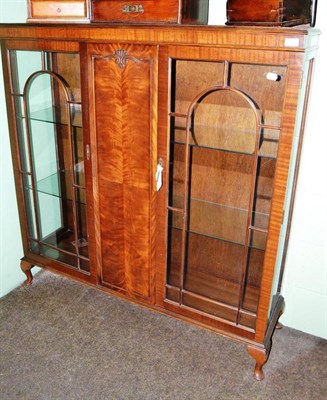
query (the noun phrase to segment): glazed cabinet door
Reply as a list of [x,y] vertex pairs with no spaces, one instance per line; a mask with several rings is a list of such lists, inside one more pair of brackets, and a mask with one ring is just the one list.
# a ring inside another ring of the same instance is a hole
[[87,48],[88,71],[89,81],[90,130],[92,134],[92,152],[95,199],[95,209],[97,236],[98,273],[100,284],[125,295],[149,302],[154,302],[154,232],[155,171],[157,160],[156,142],[157,88],[157,47],[120,44],[89,44]]
[[[291,75],[285,59],[277,61],[267,53],[218,49],[207,50],[171,48],[162,56],[163,74],[168,77],[169,87],[163,87],[161,101],[169,106],[162,110],[159,150],[167,165],[164,188],[158,196],[159,211],[162,217],[158,223],[159,285],[165,289],[158,293],[158,302],[168,309],[207,324],[253,339],[257,329],[266,330],[269,300],[283,210],[282,205],[285,192],[287,167],[290,155],[289,141],[292,136],[293,117],[285,124],[284,110],[290,105],[291,96],[297,97],[298,91],[298,73],[294,74],[292,89],[287,91],[287,83]],[[261,309],[261,319],[257,319]],[[276,191],[277,175],[279,179]]]
[[88,199],[92,197],[87,190],[91,178],[88,158],[89,139],[83,128],[80,69],[80,57],[78,43],[49,43],[43,48],[36,42],[8,42],[6,53],[9,81],[9,104],[11,104],[12,117],[10,126],[18,195],[24,243],[25,257],[31,264],[49,266],[79,277],[92,281],[95,274],[90,262],[89,227],[91,227],[89,210],[90,206]]

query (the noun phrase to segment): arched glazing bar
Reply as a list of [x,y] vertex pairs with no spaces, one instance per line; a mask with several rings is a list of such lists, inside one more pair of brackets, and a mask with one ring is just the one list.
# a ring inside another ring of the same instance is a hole
[[[38,249],[39,254],[41,254],[41,248],[43,244],[50,248],[57,249],[57,247],[48,243],[43,243],[42,237],[39,210],[36,189],[37,185],[36,178],[36,173],[33,160],[33,152],[31,136],[32,132],[30,111],[29,96],[30,91],[33,84],[37,78],[43,75],[49,76],[53,86],[54,81],[62,91],[64,95],[65,103],[64,111],[67,121],[69,153],[69,167],[72,190],[72,202],[74,237],[72,244],[75,250],[74,255],[77,255],[77,268],[80,269],[80,259],[89,260],[79,252],[79,219],[77,213],[78,204],[77,197],[77,191],[80,189],[85,190],[85,186],[79,185],[76,181],[76,176],[74,167],[76,158],[73,131],[73,108],[76,104],[80,105],[80,102],[73,101],[73,97],[63,78],[59,75],[51,71],[46,70],[46,62],[45,55],[42,54],[42,69],[33,73],[26,81],[23,92],[23,103],[25,119],[25,127],[27,134],[27,145],[30,168],[30,174],[33,197],[33,205],[36,224],[36,229]],[[60,252],[68,254],[72,254],[70,251],[60,248]]]

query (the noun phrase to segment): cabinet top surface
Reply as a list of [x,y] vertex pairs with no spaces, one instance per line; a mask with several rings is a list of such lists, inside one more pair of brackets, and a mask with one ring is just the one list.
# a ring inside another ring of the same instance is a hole
[[26,23],[22,24],[0,24],[0,39],[21,39],[60,40],[89,42],[100,41],[115,41],[134,42],[152,44],[176,44],[210,46],[220,46],[285,49],[295,51],[302,51],[306,48],[317,46],[320,31],[306,26],[290,28],[262,27],[207,26],[175,25],[155,25],[97,24],[37,24]]

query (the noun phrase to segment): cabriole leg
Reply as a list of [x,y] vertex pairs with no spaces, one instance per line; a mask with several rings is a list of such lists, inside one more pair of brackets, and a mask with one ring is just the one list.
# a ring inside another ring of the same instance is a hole
[[20,264],[21,270],[23,271],[27,278],[24,282],[24,285],[27,286],[31,285],[33,278],[33,276],[31,272],[31,269],[34,265],[29,262],[22,260]]
[[266,349],[262,349],[252,346],[248,346],[247,349],[248,353],[255,359],[256,363],[254,371],[254,378],[259,381],[263,380],[264,378],[264,374],[262,369],[264,364],[267,362],[268,357]]

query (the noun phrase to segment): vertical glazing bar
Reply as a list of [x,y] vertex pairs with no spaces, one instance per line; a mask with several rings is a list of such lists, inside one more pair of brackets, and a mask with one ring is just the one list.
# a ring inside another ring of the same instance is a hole
[[75,155],[74,142],[72,124],[72,113],[71,111],[72,103],[66,100],[66,108],[68,115],[68,132],[70,152],[71,162],[71,172],[72,192],[73,214],[74,236],[74,245],[77,255],[78,269],[80,269],[79,247],[78,244],[79,237],[78,236],[78,230],[79,226],[77,216],[77,196],[76,191],[77,191],[75,179]]
[[37,200],[36,201],[37,196],[35,175],[33,158],[32,154],[31,133],[30,127],[29,112],[26,97],[27,99],[28,91],[26,84],[25,86],[23,100],[25,119],[25,124],[27,141],[28,155],[30,167],[33,198],[34,213],[36,224],[36,228],[38,248],[39,254],[41,253],[41,246],[40,242],[41,238],[41,233],[39,216]]
[[245,282],[247,273],[249,252],[249,248],[252,229],[251,230],[252,223],[252,219],[254,203],[256,186],[257,186],[258,172],[258,157],[259,150],[262,127],[258,120],[256,126],[256,142],[253,157],[252,178],[251,183],[250,194],[250,198],[247,213],[247,226],[245,242],[242,260],[242,264],[241,283],[239,292],[238,303],[238,307],[237,318],[236,322],[238,325],[241,316],[240,311],[242,307],[244,298],[245,286]]
[[185,150],[184,183],[184,188],[183,211],[182,235],[181,252],[181,260],[180,283],[180,291],[181,289],[180,298],[180,304],[184,303],[183,302],[183,293],[185,273],[185,269],[187,246],[187,242],[188,240],[187,235],[189,219],[189,208],[190,178],[190,148],[191,150],[190,142],[190,138],[192,134],[191,130],[192,128],[192,119],[193,109],[188,115],[186,121],[186,137]]
[[224,65],[223,78],[223,86],[224,88],[228,87],[229,82],[229,78],[230,64],[228,61],[224,61]]
[[41,60],[42,70],[44,71],[48,70],[46,68],[46,53],[45,51],[41,51]]

